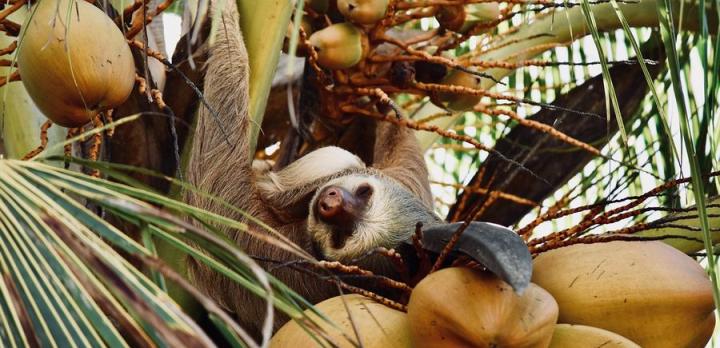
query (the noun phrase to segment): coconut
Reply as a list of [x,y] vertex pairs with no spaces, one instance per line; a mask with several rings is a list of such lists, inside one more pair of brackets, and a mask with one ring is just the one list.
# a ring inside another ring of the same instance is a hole
[[[464,33],[476,26],[497,20],[500,16],[499,3],[488,2],[486,3],[481,3],[465,5],[445,6],[441,6],[436,17],[441,27],[455,32]],[[478,33],[486,31],[490,28],[485,28]]]
[[21,28],[18,58],[18,65],[23,84],[38,108],[54,123],[67,127],[77,127],[86,123],[101,111],[119,106],[128,98],[134,85],[135,68],[132,54],[123,34],[109,17],[98,8],[84,1],[58,0],[41,0]]
[[[470,110],[481,100],[480,96],[459,93],[443,92],[437,94],[436,102],[449,109],[455,111],[466,111]],[[453,70],[442,80],[441,84],[452,86],[466,87],[472,89],[480,89],[482,80],[480,76],[475,75],[459,70]]]
[[550,348],[595,348],[599,347],[606,348],[640,348],[640,346],[622,336],[612,332],[594,327],[579,325],[561,324],[557,324],[555,328],[550,346]]
[[711,337],[715,322],[713,297],[711,284],[703,268],[693,259],[664,243],[653,241],[635,242],[616,241],[607,243],[582,244],[565,247],[540,254],[534,261],[533,281],[551,293],[560,306],[559,322],[563,323],[587,325],[611,331],[623,336],[644,347],[702,347]]
[[535,284],[531,284],[521,296],[515,293],[510,285],[489,273],[476,271],[466,268],[448,268],[433,273],[422,280],[413,290],[408,307],[408,317],[413,344],[416,348],[432,347],[547,347],[550,342],[558,315],[558,306],[550,294]]
[[[322,320],[313,312],[308,310],[304,313],[314,320],[326,333],[331,342],[339,347],[356,347],[360,342],[362,347],[371,348],[398,347],[396,348],[411,347],[406,314],[378,303],[366,297],[359,295],[345,295],[331,298],[314,306],[332,323]],[[297,322],[291,321],[278,330],[271,340],[270,348],[297,347],[321,347]],[[349,338],[354,341],[359,339],[359,342],[350,342]]]
[[318,53],[318,63],[322,66],[329,69],[344,69],[349,68],[357,64],[364,57],[367,46],[367,39],[364,33],[352,24],[348,23],[337,23],[314,33],[310,36],[309,41]]
[[337,5],[339,12],[348,20],[354,23],[366,25],[370,25],[375,23],[385,17],[387,11],[389,0],[338,0]]

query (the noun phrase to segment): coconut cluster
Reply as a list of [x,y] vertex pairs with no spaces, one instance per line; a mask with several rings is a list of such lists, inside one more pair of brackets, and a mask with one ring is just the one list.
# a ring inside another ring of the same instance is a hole
[[389,0],[309,0],[307,6],[317,14],[321,14],[340,19],[333,23],[323,26],[313,26],[312,21],[305,17],[302,26],[304,30],[309,35],[309,41],[316,53],[318,64],[324,68],[336,70],[352,68],[365,58],[369,49],[368,38],[365,29],[373,26],[385,17],[388,9]]
[[[351,76],[355,73],[370,80],[386,79],[401,89],[410,88],[414,82],[441,84],[474,88],[478,88],[478,78],[474,75],[448,68],[444,65],[415,59],[408,61],[391,62],[366,59],[370,55],[393,56],[393,45],[387,43],[386,39],[401,32],[393,21],[399,13],[393,13],[393,5],[390,0],[305,0],[306,5],[301,27],[308,36],[309,46],[300,45],[295,53],[301,56],[309,55],[309,47],[316,52],[316,64],[329,71],[343,70],[344,76]],[[488,32],[496,26],[502,17],[499,2],[481,2],[475,3],[441,6],[434,15],[442,31],[455,32],[459,38]],[[452,93],[435,93],[429,95],[432,102],[443,108],[460,111],[470,110],[480,100],[480,96],[471,96]],[[287,49],[291,33],[297,29],[291,24],[289,28],[285,48]],[[344,81],[334,81],[336,85]]]
[[[346,69],[357,65],[365,56],[368,51],[367,37],[366,32],[386,17],[388,13],[389,0],[307,0],[307,6],[315,12],[340,20],[317,30],[313,30],[310,20],[304,19],[302,27],[310,36],[310,42],[318,54],[318,62],[322,67],[330,69]],[[488,28],[500,17],[499,3],[493,2],[442,7],[435,17],[443,29],[465,34],[469,29],[488,22]]]
[[[615,241],[607,243],[573,245],[543,253],[534,259],[532,284],[521,294],[516,294],[507,283],[482,270],[463,268],[448,268],[429,274],[414,287],[405,313],[382,306],[358,295],[332,298],[321,303],[317,306],[337,327],[323,326],[342,348],[354,346],[342,338],[355,336],[354,328],[358,329],[363,346],[369,348],[392,347],[506,347],[575,348],[704,347],[711,337],[715,324],[714,305],[711,284],[702,267],[693,259],[664,243],[652,241],[635,242]],[[291,322],[278,331],[271,343],[272,347],[313,346],[318,345],[297,323]]]

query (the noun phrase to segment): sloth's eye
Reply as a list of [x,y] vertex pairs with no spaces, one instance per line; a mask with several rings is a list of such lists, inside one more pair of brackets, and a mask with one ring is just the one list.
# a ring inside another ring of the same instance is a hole
[[372,195],[373,191],[372,187],[368,184],[361,184],[356,190],[355,195],[359,198],[367,199],[368,198]]

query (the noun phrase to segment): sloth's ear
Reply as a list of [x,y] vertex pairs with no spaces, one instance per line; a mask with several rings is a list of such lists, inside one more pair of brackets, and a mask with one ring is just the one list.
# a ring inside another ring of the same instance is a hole
[[[484,222],[471,222],[467,228],[461,235],[452,252],[456,255],[463,254],[477,261],[500,278],[512,286],[515,292],[521,294],[529,285],[532,273],[532,258],[527,246],[523,239],[513,231],[503,226]],[[423,244],[424,248],[435,253],[440,253],[456,231],[461,227],[462,222],[434,225],[423,229]]]

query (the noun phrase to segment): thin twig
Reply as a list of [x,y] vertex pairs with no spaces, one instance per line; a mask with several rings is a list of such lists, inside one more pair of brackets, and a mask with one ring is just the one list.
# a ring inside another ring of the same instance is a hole
[[51,120],[47,120],[42,124],[40,131],[40,142],[41,142],[39,146],[22,157],[22,160],[29,160],[33,158],[40,153],[47,147],[48,141],[48,129],[52,126],[53,122]]

